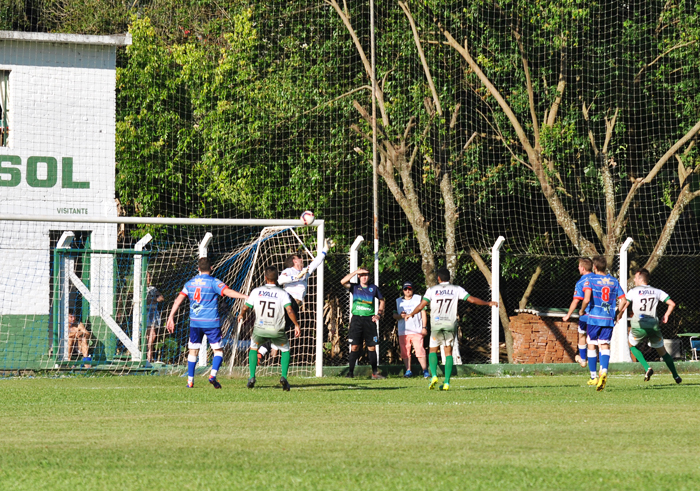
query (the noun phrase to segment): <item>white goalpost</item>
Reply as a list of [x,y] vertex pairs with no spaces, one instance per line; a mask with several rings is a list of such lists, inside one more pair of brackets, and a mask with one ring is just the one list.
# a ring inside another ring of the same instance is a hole
[[[124,217],[75,217],[33,216],[0,215],[2,247],[10,257],[20,258],[24,275],[14,269],[6,270],[0,278],[0,337],[8,338],[0,346],[0,365],[20,369],[57,369],[80,366],[83,340],[73,332],[76,326],[69,324],[69,314],[88,327],[90,355],[95,359],[89,366],[120,371],[154,368],[147,356],[156,364],[172,367],[181,365],[189,316],[186,308],[178,311],[176,332],[182,340],[166,335],[164,326],[173,301],[186,281],[196,274],[196,260],[214,251],[213,274],[235,290],[246,294],[263,282],[263,268],[273,265],[281,269],[286,256],[301,253],[306,264],[314,260],[310,248],[315,244],[317,255],[322,252],[324,241],[324,220],[316,220],[308,226],[300,220],[232,219],[195,219]],[[323,376],[323,313],[324,271],[322,262],[309,281],[309,288],[300,316],[304,339],[291,339],[293,353],[290,370]],[[219,302],[222,331],[231,371],[240,359],[239,352],[250,334],[231,327],[243,303],[226,298]],[[152,225],[178,232],[154,239],[150,233],[127,241],[117,248],[117,224]],[[33,233],[45,238],[40,247],[27,252],[26,241],[16,240]],[[32,304],[26,299],[44,291],[49,301]],[[200,365],[207,365],[207,344],[200,352]],[[76,234],[89,238],[94,231],[93,240],[74,241]],[[11,297],[23,299],[20,307]],[[278,366],[272,360],[264,369]],[[59,234],[59,239],[46,240]]]

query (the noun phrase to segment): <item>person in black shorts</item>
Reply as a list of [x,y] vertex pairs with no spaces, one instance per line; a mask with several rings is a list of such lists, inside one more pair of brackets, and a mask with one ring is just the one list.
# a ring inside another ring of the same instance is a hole
[[[347,377],[353,378],[355,365],[359,357],[363,341],[367,347],[369,360],[372,367],[372,379],[385,379],[378,371],[378,365],[376,349],[378,338],[377,323],[384,313],[385,302],[381,293],[376,285],[369,283],[369,270],[361,268],[343,277],[341,281],[342,285],[352,293],[351,320],[348,333],[348,340],[351,346],[349,357],[349,369]],[[349,282],[357,274],[360,284]],[[379,306],[375,313],[375,298],[379,300]]]

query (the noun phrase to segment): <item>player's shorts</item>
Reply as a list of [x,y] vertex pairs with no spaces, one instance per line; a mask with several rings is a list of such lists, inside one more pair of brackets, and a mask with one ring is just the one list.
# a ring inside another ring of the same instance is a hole
[[587,334],[587,323],[588,322],[579,320],[578,325],[578,333],[581,334]]
[[587,327],[587,343],[594,345],[605,344],[609,344],[612,338],[613,328],[612,326],[599,326],[588,324]]
[[357,345],[361,346],[363,341],[364,341],[367,347],[372,347],[378,345],[378,333],[376,323],[372,321],[372,316],[367,316],[353,315],[350,324],[348,332],[348,343],[353,346]]
[[411,355],[411,344],[417,357],[425,357],[426,355],[425,349],[423,343],[423,336],[420,334],[410,333],[412,334],[400,335],[399,338],[400,350],[402,359],[408,359]]
[[652,348],[659,348],[664,347],[663,336],[658,326],[659,322],[656,318],[648,316],[642,316],[639,318],[632,318],[631,323],[631,327],[628,339],[631,346],[638,346],[646,337],[648,340],[648,346]]
[[457,330],[451,331],[447,331],[442,330],[438,331],[431,331],[430,337],[429,348],[435,348],[441,346],[447,346],[451,347],[454,345],[456,338],[455,334]]
[[190,336],[188,346],[189,349],[200,349],[203,337],[205,334],[209,345],[212,349],[221,349],[221,332],[220,327],[210,328],[204,328],[190,327]]
[[149,313],[147,319],[147,326],[150,328],[159,329],[161,326],[161,317],[160,313],[155,314]]
[[[285,332],[294,331],[294,324],[291,320],[285,308],[284,310],[285,320]],[[291,307],[296,317],[299,323],[299,317],[300,305],[297,300],[290,296],[291,300]]]
[[267,342],[271,342],[271,347],[282,352],[286,352],[290,350],[289,342],[286,333],[282,333],[274,337],[260,336],[253,333],[251,340],[250,349],[254,350],[258,350],[259,347]]

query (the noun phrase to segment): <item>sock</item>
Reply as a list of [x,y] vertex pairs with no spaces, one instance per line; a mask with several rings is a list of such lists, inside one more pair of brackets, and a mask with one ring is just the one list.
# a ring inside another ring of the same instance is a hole
[[582,360],[587,361],[587,345],[578,345],[579,355]]
[[674,362],[672,357],[670,354],[666,353],[663,357],[663,359],[666,364],[672,373],[672,374],[674,378],[678,378],[679,376],[676,370]]
[[429,362],[430,372],[432,377],[436,377],[437,375],[438,357],[437,352],[433,353],[429,353]]
[[600,352],[600,361],[601,373],[607,373],[609,364],[610,356],[610,349],[601,349]]
[[281,371],[282,377],[287,378],[290,361],[290,357],[291,357],[290,351],[282,351],[281,354]]
[[373,374],[377,374],[378,368],[378,363],[376,349],[373,351],[369,351],[368,354],[369,361],[372,368],[372,372]]
[[217,372],[221,365],[223,360],[223,356],[215,355],[213,359],[212,365],[211,374],[212,377],[216,377]]
[[354,370],[357,360],[359,357],[359,350],[357,351],[350,351],[348,359],[349,363],[349,374],[352,375],[354,374]]
[[649,366],[642,353],[637,347],[633,346],[629,348],[631,352],[634,356],[642,365],[645,371],[649,370]]
[[198,358],[196,355],[188,355],[188,382],[193,382],[195,373],[195,369]]
[[250,349],[249,354],[249,364],[250,378],[256,377],[255,376],[256,369],[257,365],[257,350]]
[[592,378],[593,379],[597,377],[597,354],[595,349],[588,349],[588,356],[587,358],[589,370]]
[[450,380],[451,373],[453,365],[453,356],[451,355],[447,355],[446,357],[445,370],[445,384],[449,384]]

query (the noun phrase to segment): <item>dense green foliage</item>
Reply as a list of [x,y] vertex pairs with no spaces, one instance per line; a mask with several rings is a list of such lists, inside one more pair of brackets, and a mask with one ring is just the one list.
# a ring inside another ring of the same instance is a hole
[[184,388],[184,379],[176,377],[127,377],[0,380],[0,422],[3,428],[3,451],[0,455],[0,486],[4,490],[272,489],[329,489],[370,488],[380,490],[491,489],[589,490],[592,486],[618,490],[695,489],[700,475],[697,463],[697,442],[692,430],[697,424],[698,376],[684,374],[684,383],[677,387],[667,374],[658,374],[647,384],[640,375],[612,376],[604,393],[586,387],[584,374],[577,377],[452,378],[452,392],[428,391],[423,380],[389,379],[385,381],[292,378],[292,392],[284,393],[272,378],[261,378],[254,390],[247,390],[243,379],[222,379],[223,389],[215,391],[199,376],[193,390]]

